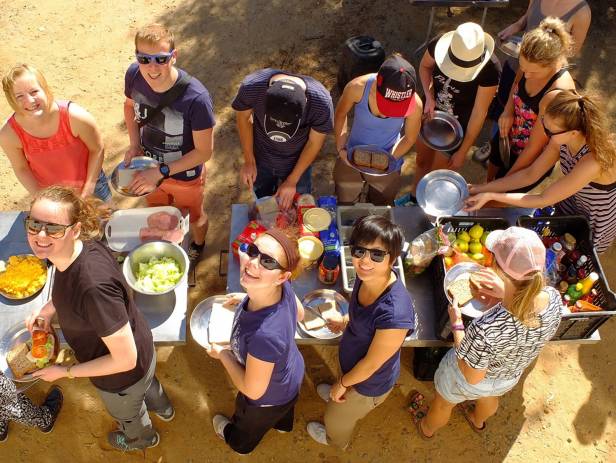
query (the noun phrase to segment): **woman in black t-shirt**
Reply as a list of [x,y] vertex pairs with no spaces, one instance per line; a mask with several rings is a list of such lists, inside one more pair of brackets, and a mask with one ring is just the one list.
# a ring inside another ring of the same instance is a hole
[[174,410],[154,374],[156,359],[151,331],[142,315],[137,309],[116,260],[104,245],[92,239],[98,236],[100,228],[96,199],[81,199],[74,190],[58,186],[53,186],[38,192],[31,204],[30,212],[25,220],[28,242],[36,256],[50,260],[56,267],[51,300],[31,314],[26,322],[30,331],[37,316],[44,318],[47,330],[53,316],[57,315],[64,337],[74,352],[79,364],[67,367],[54,365],[35,372],[34,376],[50,382],[61,378],[88,377],[97,389],[109,412],[118,422],[120,429],[108,434],[108,441],[113,447],[123,450],[141,449],[157,445],[160,437],[152,425],[146,409],[154,411],[162,420],[173,419]]
[[421,61],[419,73],[425,95],[424,113],[425,117],[432,117],[435,110],[440,110],[456,116],[464,131],[464,137],[458,149],[446,152],[436,151],[429,147],[419,138],[416,144],[417,153],[416,166],[411,192],[414,196],[418,181],[425,175],[433,170],[446,168],[458,171],[463,165],[469,150],[480,133],[490,105],[497,89],[499,74],[499,62],[491,60],[494,49],[494,39],[475,23],[464,23],[456,29],[432,40],[429,45]]

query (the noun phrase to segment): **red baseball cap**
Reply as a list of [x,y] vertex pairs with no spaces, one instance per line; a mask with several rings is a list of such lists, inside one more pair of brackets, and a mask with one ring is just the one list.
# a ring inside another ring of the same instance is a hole
[[395,55],[385,60],[378,71],[376,81],[377,86],[376,101],[379,112],[386,117],[405,117],[411,114],[415,108],[416,72],[413,66],[407,61],[399,55]]

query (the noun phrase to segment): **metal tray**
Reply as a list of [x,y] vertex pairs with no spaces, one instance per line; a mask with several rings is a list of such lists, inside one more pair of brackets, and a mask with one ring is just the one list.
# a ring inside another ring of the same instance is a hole
[[118,184],[119,180],[119,171],[122,170],[133,169],[138,171],[153,168],[157,168],[160,164],[152,158],[145,156],[137,156],[132,159],[130,164],[128,167],[124,166],[124,161],[121,161],[114,169],[109,177],[109,182],[113,189],[115,191],[121,195],[129,197],[137,197],[146,195],[147,193],[139,195],[131,192],[124,188],[120,188]]
[[[328,301],[334,300],[338,312],[343,315],[348,313],[348,301],[339,293],[333,290],[327,289],[319,289],[307,293],[302,300],[302,305],[316,309],[318,305]],[[342,333],[334,333],[325,326],[317,330],[308,330],[304,327],[303,323],[298,321],[297,325],[301,333],[307,336],[322,339],[332,339],[340,337]]]
[[453,216],[463,208],[464,202],[469,195],[467,183],[463,177],[458,173],[454,171],[444,169],[440,169],[427,174],[419,181],[416,194],[418,203],[427,215],[436,217],[445,216]]
[[[31,339],[31,335],[24,322],[20,322],[8,330],[0,340],[0,371],[8,378],[15,382],[24,383],[38,380],[30,375],[26,375],[20,379],[15,378],[10,368],[6,359],[7,355],[13,347],[19,343],[27,342]],[[55,338],[54,352],[56,359],[59,352],[59,339],[57,333],[53,327],[51,332]]]
[[210,346],[208,330],[212,307],[215,302],[224,302],[230,297],[237,297],[243,300],[246,295],[245,293],[230,293],[225,295],[219,295],[211,296],[202,301],[196,306],[191,315],[190,322],[190,329],[193,339],[204,348]]
[[[478,271],[485,267],[479,264],[470,262],[461,262],[451,267],[449,271],[446,272],[443,282],[443,289],[450,304],[453,303],[452,299],[446,288],[456,279],[461,275],[468,272],[470,273]],[[472,300],[460,308],[463,314],[469,317],[474,318],[481,316],[488,308],[487,306],[477,299],[472,299]]]
[[500,51],[506,55],[514,58],[518,58],[520,53],[521,45],[522,41],[522,37],[518,36],[512,36],[507,39],[503,41],[499,40],[497,42],[497,46]]
[[433,118],[425,119],[422,123],[420,131],[420,135],[425,144],[434,150],[443,151],[448,151],[456,149],[461,143],[464,137],[464,130],[460,123],[456,117],[444,111],[436,110]]
[[[375,176],[382,176],[390,174],[397,170],[397,166],[400,161],[388,152],[376,146],[370,145],[357,145],[352,150],[347,152],[347,159],[350,165],[356,170],[362,173]],[[353,160],[353,152],[358,149],[378,152],[384,154],[388,157],[389,161],[388,169],[384,171],[368,167],[356,165]]]
[[[46,274],[45,281],[38,289],[28,296],[19,298],[9,294],[1,290],[0,291],[0,295],[7,299],[17,301],[24,301],[33,298],[39,294],[45,286],[49,277],[49,270],[46,261],[39,259],[42,262],[46,269]],[[20,254],[16,257],[28,256],[37,257],[32,254]],[[8,258],[7,260],[7,266],[8,264]]]

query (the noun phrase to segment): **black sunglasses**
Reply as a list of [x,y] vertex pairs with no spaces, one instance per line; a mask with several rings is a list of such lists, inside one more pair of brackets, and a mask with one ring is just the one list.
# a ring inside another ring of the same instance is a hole
[[51,238],[58,239],[64,237],[67,229],[74,225],[74,224],[65,225],[39,221],[28,216],[24,219],[25,228],[28,234],[35,235],[39,234],[43,230],[45,230],[46,235]]
[[370,256],[370,258],[373,262],[380,263],[384,261],[385,257],[389,252],[384,250],[376,249],[371,249],[360,246],[355,245],[351,245],[351,255],[356,258],[360,259],[364,257],[367,251]]
[[268,270],[277,270],[287,271],[275,258],[261,252],[255,244],[242,243],[239,248],[240,251],[246,254],[251,258],[259,257],[259,262],[261,266]]
[[544,116],[541,117],[541,121],[545,134],[549,137],[547,138],[551,138],[554,136],[566,133],[570,131],[571,130],[564,130],[557,132],[553,132],[548,129],[545,124],[544,117]]
[[150,63],[153,59],[157,64],[162,65],[167,64],[174,54],[172,49],[169,53],[163,53],[152,55],[136,51],[135,55],[137,60],[139,64],[146,65]]

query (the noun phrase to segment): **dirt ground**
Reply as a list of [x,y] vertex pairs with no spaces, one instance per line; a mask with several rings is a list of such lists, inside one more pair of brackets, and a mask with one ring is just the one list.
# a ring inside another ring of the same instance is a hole
[[[246,191],[237,184],[240,154],[230,103],[244,75],[261,67],[272,66],[314,76],[334,90],[340,46],[347,37],[361,33],[375,36],[391,51],[400,51],[410,57],[415,47],[424,39],[428,10],[411,6],[408,1],[326,0],[299,1],[265,0],[129,0],[47,1],[0,0],[0,29],[4,38],[0,47],[0,73],[19,61],[33,64],[43,71],[57,97],[74,100],[95,114],[104,135],[106,148],[105,170],[109,172],[121,159],[128,144],[122,113],[124,72],[133,59],[133,37],[136,27],[154,21],[167,24],[177,33],[178,64],[200,79],[213,95],[218,122],[214,157],[208,164],[208,184],[205,204],[211,219],[206,255],[198,268],[198,286],[190,291],[189,311],[203,298],[224,292],[225,280],[217,275],[219,249],[227,248],[230,204],[246,200]],[[294,460],[327,462],[434,461],[517,462],[521,461],[616,462],[616,361],[612,347],[616,342],[616,321],[611,320],[601,328],[601,343],[593,345],[549,345],[519,385],[501,401],[501,407],[483,435],[473,434],[459,414],[429,443],[419,439],[405,409],[409,392],[416,387],[431,397],[434,385],[417,381],[412,375],[412,349],[403,349],[401,378],[387,402],[362,422],[350,449],[343,454],[314,443],[304,430],[307,421],[321,418],[324,408],[313,386],[337,374],[336,348],[301,348],[306,360],[306,376],[296,414],[296,430],[288,435],[269,433],[248,460],[257,462]],[[161,434],[161,445],[144,453],[122,454],[109,448],[104,438],[113,425],[87,379],[59,381],[65,392],[65,406],[51,435],[12,424],[8,442],[0,444],[0,462],[197,462],[246,461],[229,450],[215,435],[210,422],[214,412],[232,413],[235,391],[223,368],[190,339],[185,347],[158,347],[158,374],[178,412],[173,423],[153,422]],[[615,3],[611,0],[594,0],[592,29],[574,74],[585,88],[601,91],[609,108],[613,128],[616,114],[616,65]],[[27,209],[28,199],[4,156],[0,156],[0,210]],[[332,193],[333,140],[330,136],[315,168],[314,181],[318,194]],[[517,18],[527,4],[526,0],[512,0],[510,8],[488,12],[486,31],[494,33]],[[478,9],[455,9],[451,18],[440,8],[434,32],[453,29],[460,22],[481,19]],[[612,287],[616,288],[615,247],[601,258]],[[463,172],[470,182],[482,180],[485,171],[470,161]],[[30,396],[42,401],[47,385],[36,387]],[[0,117],[10,116],[10,108],[0,97]],[[413,154],[404,166],[407,181],[412,176]],[[139,202],[122,199],[121,207],[135,206]]]

